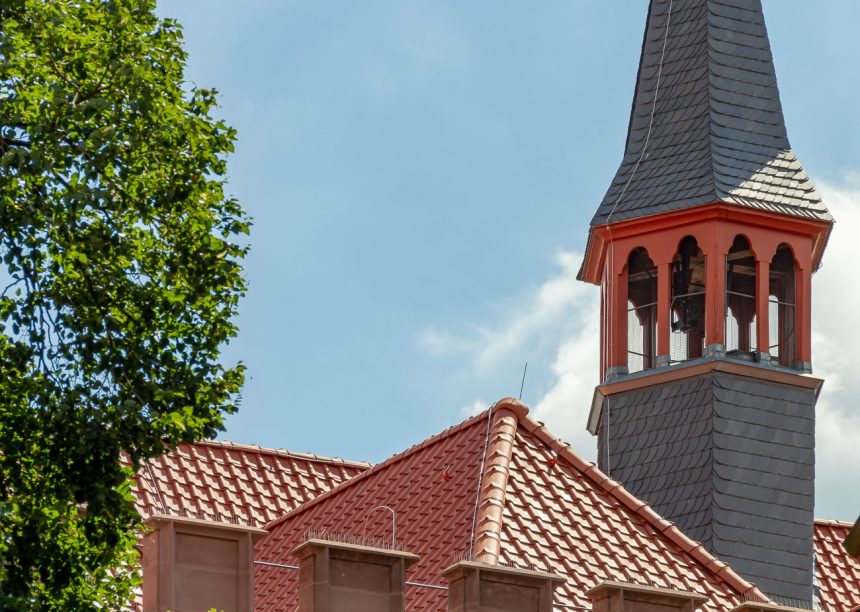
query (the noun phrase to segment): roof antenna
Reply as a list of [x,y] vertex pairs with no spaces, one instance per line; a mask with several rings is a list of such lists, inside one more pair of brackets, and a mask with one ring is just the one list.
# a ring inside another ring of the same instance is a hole
[[526,361],[524,368],[522,379],[521,386],[518,399],[522,401],[522,397],[527,370],[528,363]]

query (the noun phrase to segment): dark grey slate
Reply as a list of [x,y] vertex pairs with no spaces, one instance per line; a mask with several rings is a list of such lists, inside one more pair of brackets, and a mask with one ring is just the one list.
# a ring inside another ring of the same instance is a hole
[[624,156],[620,167],[592,221],[592,226],[720,201],[731,204],[806,218],[833,221],[831,216],[793,152],[787,135],[761,0],[651,0]]
[[811,603],[813,590],[813,540],[815,391],[721,372],[609,396],[605,402],[599,429],[598,461],[602,469],[708,549],[771,596]]

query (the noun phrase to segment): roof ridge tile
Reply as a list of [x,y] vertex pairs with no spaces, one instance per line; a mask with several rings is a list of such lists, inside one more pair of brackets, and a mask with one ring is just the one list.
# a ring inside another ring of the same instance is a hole
[[498,564],[501,547],[501,531],[508,479],[518,423],[528,412],[528,408],[518,400],[507,397],[494,404],[491,411],[484,456],[484,463],[479,489],[480,493],[475,510],[474,528],[474,559],[492,564]]
[[814,521],[815,526],[828,526],[845,527],[849,528],[853,527],[854,523],[837,519],[829,519],[815,518]]
[[373,464],[363,461],[349,460],[338,457],[331,457],[310,453],[304,453],[281,448],[264,447],[256,444],[250,444],[238,443],[226,440],[201,440],[188,445],[191,446],[212,446],[232,449],[260,454],[274,455],[333,464],[340,464],[355,467],[372,467]]

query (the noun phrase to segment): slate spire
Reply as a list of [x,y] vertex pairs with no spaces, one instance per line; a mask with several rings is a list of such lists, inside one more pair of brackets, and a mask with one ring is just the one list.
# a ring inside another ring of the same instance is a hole
[[833,220],[791,149],[787,135],[768,36],[760,0],[651,0],[624,157],[618,172],[592,220],[592,226],[721,201],[809,219]]

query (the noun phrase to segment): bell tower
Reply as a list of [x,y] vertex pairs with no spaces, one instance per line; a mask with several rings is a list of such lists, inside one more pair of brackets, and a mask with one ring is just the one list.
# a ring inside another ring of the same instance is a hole
[[598,436],[600,467],[769,594],[787,603],[804,604],[813,600],[814,409],[821,381],[811,376],[811,278],[820,263],[833,220],[789,145],[761,0],[651,0],[623,161],[592,221],[580,279],[601,287],[601,379],[587,427]]

